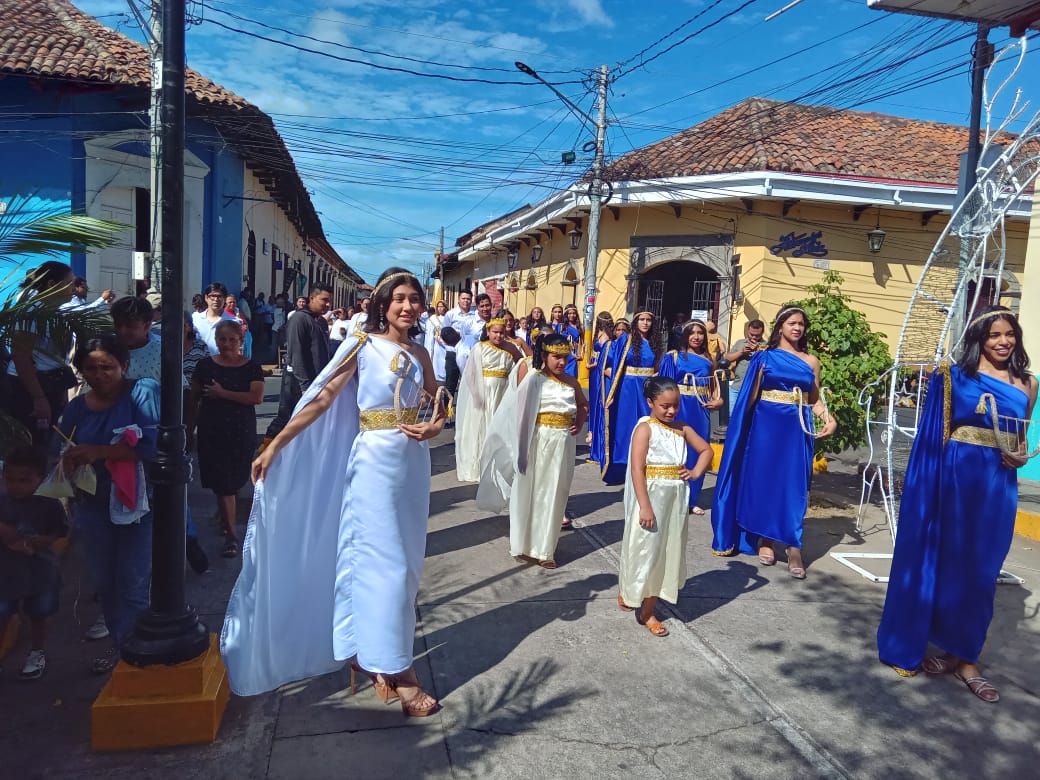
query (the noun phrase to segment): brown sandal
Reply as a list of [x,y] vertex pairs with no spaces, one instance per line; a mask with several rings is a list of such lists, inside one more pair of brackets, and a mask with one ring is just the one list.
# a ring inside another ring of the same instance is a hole
[[626,612],[630,612],[634,611],[634,608],[630,607],[623,601],[622,596],[618,593],[617,602],[620,609]]
[[539,566],[545,569],[556,569],[557,565],[555,561],[551,559],[546,560],[538,561]]
[[403,714],[407,717],[427,717],[433,715],[441,709],[440,703],[433,697],[424,691],[418,685],[414,686],[418,692],[410,701],[406,701],[397,691],[400,681],[393,677],[386,680],[386,684],[396,697],[400,698],[401,705]]
[[644,624],[653,635],[659,637],[664,637],[669,635],[668,629],[655,617],[650,617]]
[[355,662],[352,661],[350,672],[350,686],[352,695],[356,694],[355,673],[364,674],[369,678],[375,691],[385,704],[389,704],[398,699],[396,691],[379,675],[368,672],[361,667]]

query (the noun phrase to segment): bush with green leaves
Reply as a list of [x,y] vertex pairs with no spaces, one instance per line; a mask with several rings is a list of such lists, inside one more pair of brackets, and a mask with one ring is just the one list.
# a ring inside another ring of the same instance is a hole
[[857,403],[859,391],[891,367],[892,360],[882,334],[872,330],[865,316],[849,305],[850,298],[841,291],[843,277],[835,271],[826,271],[820,283],[807,286],[808,297],[783,304],[803,308],[810,322],[808,336],[809,350],[819,358],[821,365],[821,386],[829,388],[832,394],[826,397],[830,413],[837,421],[837,431],[832,437],[817,440],[817,454],[836,453],[866,444],[865,410]]

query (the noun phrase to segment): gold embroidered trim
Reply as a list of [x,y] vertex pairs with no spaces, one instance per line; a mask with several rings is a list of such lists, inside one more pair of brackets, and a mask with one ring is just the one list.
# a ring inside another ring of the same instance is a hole
[[509,374],[509,370],[489,369],[485,369],[481,372],[484,377],[499,378],[507,378]]
[[711,551],[713,555],[720,557],[727,557],[733,555],[736,548],[732,547],[727,550],[723,551],[717,551],[713,549]]
[[[992,429],[973,426],[961,426],[952,431],[951,440],[990,448],[1001,449],[997,436]],[[1005,439],[1007,448],[1013,451],[1017,449],[1019,445],[1018,438],[1015,434],[1008,432],[1000,432]]]
[[571,347],[567,344],[557,344],[555,345],[547,345],[542,347],[543,352],[560,356],[571,356]]
[[705,386],[701,386],[683,384],[679,385],[680,394],[690,396],[707,396],[711,393],[709,387]]
[[804,396],[799,392],[793,391],[771,390],[762,390],[759,399],[776,403],[799,405],[804,403]]
[[538,426],[562,429],[568,429],[574,424],[574,416],[568,414],[553,412],[541,412],[537,414],[536,423]]
[[409,407],[401,410],[399,415],[394,409],[360,410],[359,414],[360,422],[360,429],[364,431],[385,430],[396,429],[399,424],[415,424],[418,420],[419,407]]
[[652,417],[649,417],[646,421],[650,424],[659,426],[670,433],[682,437],[683,435],[683,428],[681,427],[677,429],[665,423],[659,421]]
[[655,375],[655,371],[652,367],[648,368],[634,367],[626,367],[625,370],[626,375],[633,376],[640,376],[651,377]]
[[943,447],[949,441],[951,434],[952,404],[952,388],[951,365],[949,361],[943,361],[939,367],[937,373],[943,380]]
[[647,479],[657,479],[680,480],[680,473],[681,467],[677,466],[663,465],[653,465],[647,464],[645,470]]

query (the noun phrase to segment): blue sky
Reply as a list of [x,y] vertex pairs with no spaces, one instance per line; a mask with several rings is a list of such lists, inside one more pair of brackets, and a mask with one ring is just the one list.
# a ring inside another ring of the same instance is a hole
[[[209,0],[188,5],[200,23],[187,28],[188,65],[247,99],[273,117],[292,153],[330,240],[347,262],[371,281],[387,265],[404,264],[418,271],[429,263],[443,225],[449,250],[458,236],[493,217],[538,200],[578,179],[586,165],[561,166],[559,152],[580,147],[594,136],[551,92],[514,69],[515,60],[526,62],[590,113],[594,104],[588,75],[602,63],[621,73],[609,95],[608,153],[612,158],[693,125],[751,95],[967,124],[972,26],[868,10],[865,0],[807,0],[768,23],[764,19],[788,0],[490,0],[478,3],[449,0],[288,0],[275,4],[252,0]],[[78,6],[135,39],[142,39],[122,0],[73,0]],[[1040,84],[1040,56],[1032,53],[1018,85]],[[344,61],[350,59],[473,82],[427,77]],[[1007,39],[1005,28],[990,34],[996,44]]]

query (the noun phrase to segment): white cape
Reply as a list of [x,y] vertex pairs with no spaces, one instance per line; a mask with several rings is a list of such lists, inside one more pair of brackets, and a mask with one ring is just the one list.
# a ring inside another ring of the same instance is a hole
[[[353,441],[359,430],[356,374],[321,418],[306,428],[280,452],[264,480],[255,486],[253,503],[242,551],[242,569],[230,597],[219,645],[228,671],[232,691],[238,695],[257,695],[291,682],[336,671],[346,659],[336,657],[333,640],[338,628],[350,619],[349,591],[337,581],[337,559],[343,540],[342,518],[347,486],[345,476]],[[296,406],[294,416],[311,401],[367,340],[365,334],[351,333]]]
[[531,368],[518,387],[511,378],[502,400],[492,419],[481,456],[480,467],[480,482],[477,489],[476,502],[478,507],[487,511],[502,512],[508,509],[511,490],[517,473],[526,473],[530,448],[536,425],[542,386],[547,380],[542,373]]

